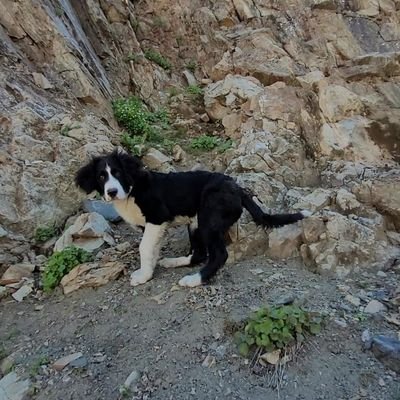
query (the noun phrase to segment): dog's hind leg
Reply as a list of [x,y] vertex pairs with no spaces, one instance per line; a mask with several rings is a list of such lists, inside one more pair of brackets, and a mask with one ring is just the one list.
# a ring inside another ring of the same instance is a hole
[[203,240],[197,227],[190,226],[188,228],[189,235],[191,247],[191,251],[189,255],[185,257],[165,258],[159,261],[159,265],[165,268],[174,268],[186,266],[199,264],[203,262],[207,259],[207,249],[205,244]]

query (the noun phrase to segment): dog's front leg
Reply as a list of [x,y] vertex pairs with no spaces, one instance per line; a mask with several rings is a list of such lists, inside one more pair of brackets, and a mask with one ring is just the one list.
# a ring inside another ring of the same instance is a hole
[[131,274],[131,285],[136,286],[144,283],[148,281],[152,278],[155,266],[158,258],[162,240],[166,228],[166,224],[156,225],[150,223],[146,223],[144,233],[139,248],[141,266],[139,270],[135,271]]

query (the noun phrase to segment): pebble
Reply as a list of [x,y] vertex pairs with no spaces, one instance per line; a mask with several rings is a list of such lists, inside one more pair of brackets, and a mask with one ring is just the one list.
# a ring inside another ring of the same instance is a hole
[[342,319],[336,319],[334,320],[335,324],[336,324],[342,328],[346,328],[347,326],[347,322]]
[[386,310],[386,308],[383,304],[376,300],[371,300],[366,307],[365,306],[364,312],[370,314],[374,314],[382,312]]
[[137,370],[133,370],[130,374],[126,379],[124,383],[124,386],[127,388],[129,388],[140,379],[140,374]]
[[357,307],[359,307],[361,303],[360,298],[353,296],[349,294],[345,296],[345,300],[352,304],[353,305]]
[[62,370],[68,365],[75,360],[81,357],[83,357],[83,355],[81,352],[77,352],[61,358],[58,360],[53,364],[53,368],[58,371],[60,371]]
[[378,271],[377,274],[378,277],[385,277],[388,275],[386,273],[382,271]]

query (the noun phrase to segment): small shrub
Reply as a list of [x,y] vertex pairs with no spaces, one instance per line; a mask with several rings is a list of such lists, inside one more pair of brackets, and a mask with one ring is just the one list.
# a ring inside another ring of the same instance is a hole
[[195,72],[198,66],[196,62],[197,61],[191,60],[185,65],[185,67],[186,69],[193,73]]
[[41,243],[45,242],[56,235],[57,233],[57,228],[54,226],[43,226],[37,228],[34,235],[34,238],[37,243]]
[[192,149],[196,149],[205,151],[209,151],[214,149],[215,148],[219,145],[221,139],[217,137],[204,134],[200,136],[191,140],[190,146]]
[[137,63],[140,59],[140,55],[138,54],[133,53],[129,53],[125,58],[126,63],[127,62],[131,62],[132,61],[133,63]]
[[179,93],[180,95],[180,91],[177,87],[173,86],[169,88],[168,87],[167,92],[169,97],[173,97],[178,95]]
[[232,148],[234,146],[234,142],[232,139],[228,139],[228,140],[221,142],[217,147],[218,154],[219,153],[223,153],[228,150]]
[[130,24],[133,30],[136,32],[139,27],[139,24],[138,20],[132,17],[131,17],[129,21]]
[[268,352],[286,347],[288,345],[297,341],[300,342],[304,340],[304,334],[308,333],[312,334],[316,334],[320,332],[322,319],[320,315],[308,312],[295,305],[289,305],[285,306],[278,306],[262,308],[252,315],[248,321],[243,331],[236,332],[235,337],[239,352],[243,356],[247,356],[252,348],[261,348]]
[[31,366],[30,369],[30,375],[32,378],[38,375],[40,370],[40,367],[43,365],[48,365],[50,361],[49,360],[47,356],[41,356],[41,357],[34,361]]
[[153,19],[153,26],[157,27],[161,29],[165,29],[167,27],[167,23],[164,18],[159,16],[155,16]]
[[142,135],[146,133],[150,130],[150,127],[148,119],[148,113],[140,99],[133,96],[127,99],[119,99],[114,101],[112,105],[115,117],[118,123],[122,126],[127,129],[129,134],[134,135]]
[[152,49],[147,49],[144,54],[147,59],[157,64],[162,68],[165,70],[171,70],[172,66],[169,60],[156,51]]
[[80,264],[94,260],[91,254],[83,249],[72,246],[71,247],[67,247],[61,251],[53,253],[52,255],[47,261],[43,275],[43,287],[46,292],[48,292],[55,288],[60,282],[64,275],[70,272],[75,267]]
[[121,135],[121,142],[122,146],[128,150],[131,153],[137,156],[141,156],[141,148],[144,144],[145,136],[131,136],[125,132]]
[[202,88],[197,85],[189,85],[186,90],[188,94],[197,97],[202,97],[204,92]]

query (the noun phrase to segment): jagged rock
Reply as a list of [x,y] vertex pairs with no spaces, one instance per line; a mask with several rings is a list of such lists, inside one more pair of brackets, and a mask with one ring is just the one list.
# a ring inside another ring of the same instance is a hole
[[385,365],[389,368],[398,373],[400,373],[400,341],[392,338],[381,335],[372,338],[372,351],[377,358]]
[[88,213],[95,212],[103,216],[107,220],[113,222],[118,222],[122,220],[118,213],[116,211],[113,205],[104,201],[96,200],[85,200],[83,203],[83,210]]
[[186,153],[182,148],[181,146],[177,145],[176,144],[173,148],[173,158],[175,162],[180,162],[185,163],[187,158],[187,154]]
[[319,99],[319,105],[325,117],[331,122],[336,122],[354,115],[359,115],[362,113],[364,106],[361,100],[357,95],[346,88],[338,85],[323,85],[320,90]]
[[29,379],[24,380],[20,380],[20,378],[15,372],[11,372],[4,376],[0,381],[0,398],[6,400],[24,400],[30,390],[31,384]]
[[371,300],[366,307],[365,306],[364,312],[368,314],[376,314],[382,312],[386,310],[386,308],[383,304],[376,300]]
[[114,245],[114,240],[110,234],[111,229],[105,218],[96,212],[86,213],[79,216],[74,223],[74,224],[69,227],[57,241],[54,247],[54,251],[60,251],[66,247],[73,245],[84,249],[88,251],[93,251],[102,246],[105,242],[111,245]]
[[339,189],[336,194],[336,204],[341,212],[348,214],[348,213],[352,213],[354,214],[362,208],[362,206],[357,200],[355,195],[351,193],[344,189]]
[[34,73],[32,74],[36,85],[41,88],[46,90],[54,88],[55,87],[51,84],[50,83],[44,75],[40,73]]
[[116,279],[123,271],[125,267],[123,263],[117,262],[99,263],[88,263],[82,264],[76,267],[61,279],[61,285],[65,295],[84,287],[98,287],[106,284],[111,281]]
[[310,89],[314,89],[314,90],[318,88],[318,83],[324,79],[325,77],[323,73],[319,70],[316,70],[302,76],[299,76],[296,78],[303,88]]
[[282,259],[298,255],[298,250],[302,241],[302,230],[300,226],[296,225],[289,225],[273,230],[269,235],[269,245],[268,254],[272,257]]
[[172,162],[171,158],[165,155],[157,149],[152,148],[151,147],[143,157],[143,161],[146,166],[153,170],[157,170],[161,172],[171,172],[175,170],[170,163]]
[[25,284],[21,287],[14,293],[13,292],[12,296],[16,301],[20,302],[33,291],[33,282],[27,284]]
[[297,210],[308,210],[312,212],[318,211],[331,204],[332,199],[333,195],[330,190],[322,189],[317,189],[310,194],[306,196],[299,202],[292,207]]
[[30,278],[35,268],[35,265],[28,263],[22,263],[16,264],[11,266],[5,271],[0,280],[0,285],[5,285],[19,282],[24,278]]
[[74,361],[84,356],[83,355],[81,352],[77,352],[61,358],[54,362],[52,366],[57,371],[61,371],[67,366]]

